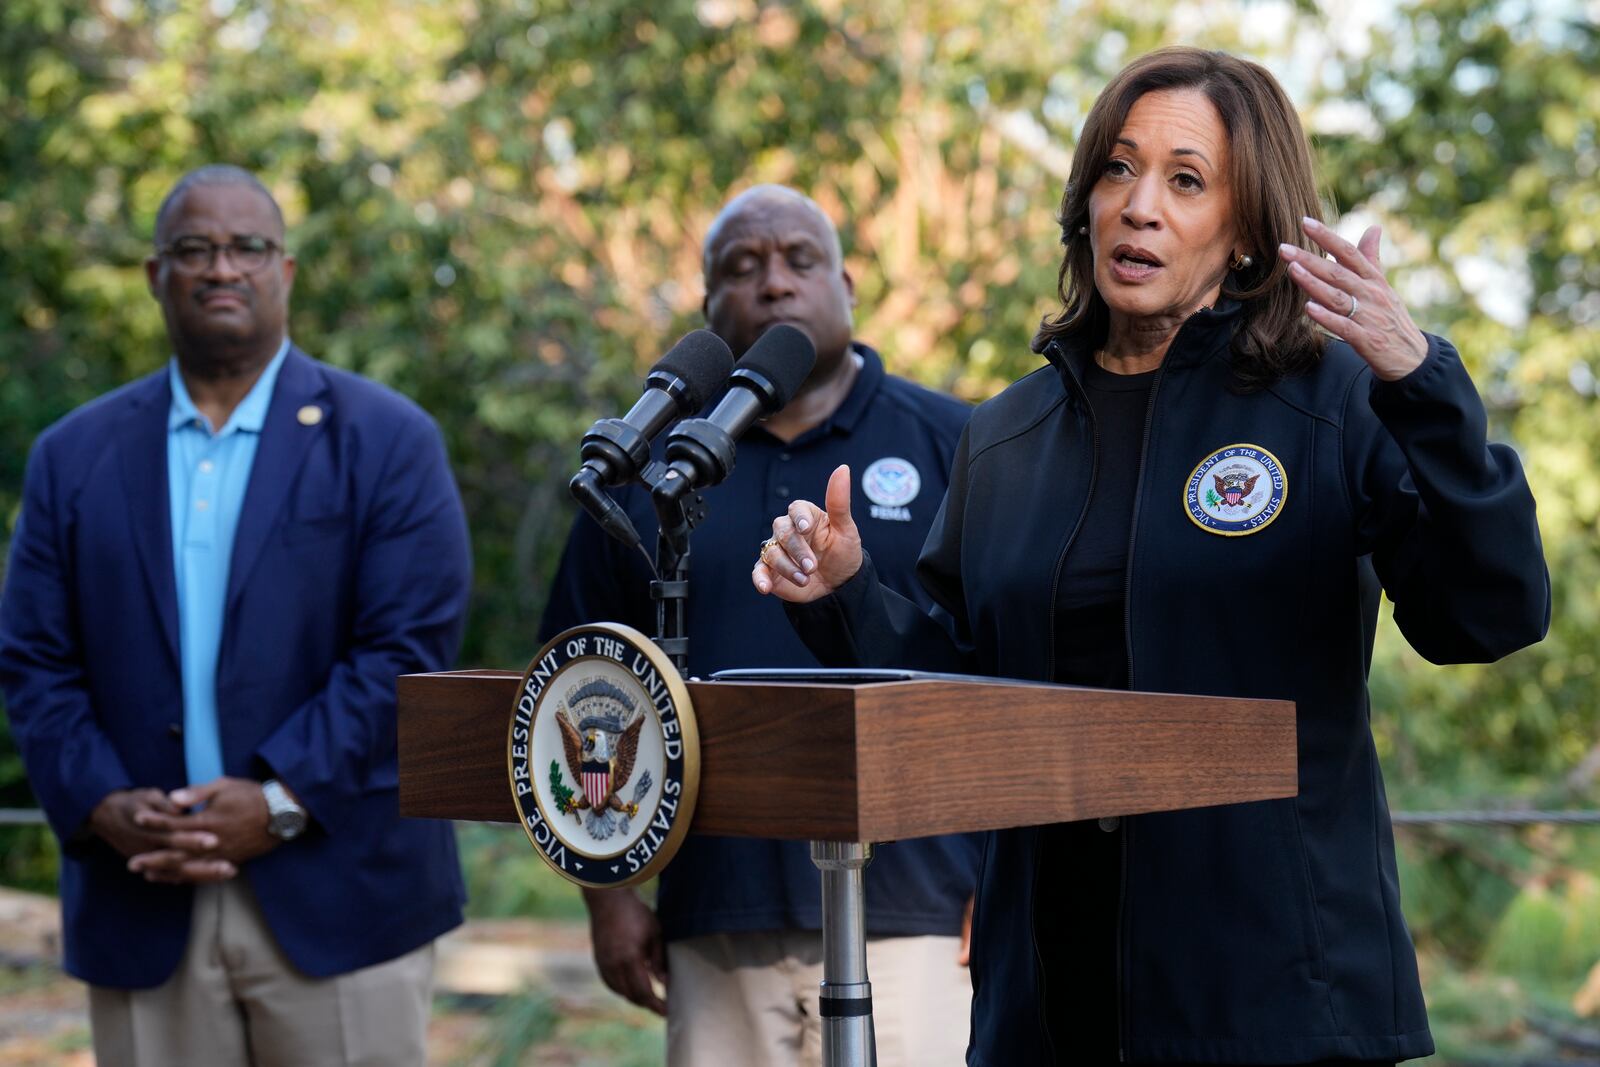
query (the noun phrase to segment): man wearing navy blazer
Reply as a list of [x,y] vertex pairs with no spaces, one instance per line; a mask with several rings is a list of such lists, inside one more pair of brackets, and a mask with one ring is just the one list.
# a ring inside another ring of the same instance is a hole
[[435,938],[460,922],[464,892],[449,824],[400,818],[396,802],[395,677],[449,666],[459,645],[471,573],[464,515],[438,430],[416,405],[374,383],[316,362],[288,342],[285,320],[296,262],[285,250],[282,214],[268,191],[247,171],[216,165],[186,175],[162,203],[147,271],[151,291],[162,307],[174,356],[168,366],[74,411],[40,436],[32,452],[0,608],[0,684],[32,785],[60,841],[66,969],[91,985],[91,1019],[98,1062],[117,1067],[296,1067],[423,1064]]

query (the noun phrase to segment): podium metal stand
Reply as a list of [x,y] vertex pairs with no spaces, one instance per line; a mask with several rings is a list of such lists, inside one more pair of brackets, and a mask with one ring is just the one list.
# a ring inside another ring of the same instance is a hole
[[[1297,791],[1296,726],[1292,702],[1140,693],[978,679],[916,678],[857,683],[802,681],[689,681],[701,742],[701,783],[691,833],[807,840],[822,876],[824,908],[824,1062],[834,1067],[871,1067],[875,1062],[861,890],[873,842],[1293,797]],[[506,728],[521,674],[480,669],[399,678],[400,810],[407,816],[499,822],[518,822],[506,777]]]

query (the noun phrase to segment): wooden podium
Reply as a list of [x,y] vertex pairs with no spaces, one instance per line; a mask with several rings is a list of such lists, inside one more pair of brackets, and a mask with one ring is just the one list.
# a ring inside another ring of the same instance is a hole
[[[874,842],[1291,797],[1297,793],[1296,727],[1292,702],[1137,693],[986,680],[931,677],[857,683],[804,681],[689,681],[701,741],[701,782],[691,832],[808,840],[823,880],[824,949],[823,1014],[825,1063],[861,1067],[875,1063],[860,890]],[[400,806],[402,815],[479,821],[518,822],[507,779],[507,729],[521,674],[482,670],[406,676],[398,679]]]

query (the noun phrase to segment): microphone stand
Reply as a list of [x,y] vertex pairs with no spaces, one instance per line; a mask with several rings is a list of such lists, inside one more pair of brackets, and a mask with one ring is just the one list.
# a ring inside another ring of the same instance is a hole
[[[822,881],[823,971],[818,1009],[823,1029],[823,1067],[877,1067],[871,984],[867,967],[864,892],[864,871],[873,858],[873,844],[862,842],[811,841],[810,854]],[[690,533],[706,516],[706,503],[693,484],[715,484],[733,467],[733,439],[705,420],[689,420],[680,425],[680,435],[669,444],[668,458],[675,461],[671,466],[653,461],[640,477],[649,486],[658,521],[657,576],[651,583],[651,598],[656,602],[657,642],[674,661],[683,677],[688,678],[686,616]]]
[[681,421],[669,440],[666,455],[668,463],[652,462],[640,474],[640,480],[649,487],[658,522],[656,577],[651,584],[651,598],[656,601],[657,643],[674,662],[682,676],[688,678],[688,639],[686,629],[690,535],[694,526],[705,519],[705,500],[695,487],[719,484],[733,468],[736,451],[733,437],[723,428],[704,418]]
[[688,637],[686,624],[691,530],[707,515],[704,497],[696,492],[663,491],[663,487],[680,476],[659,462],[652,462],[641,473],[640,480],[649,487],[658,522],[658,531],[655,561],[655,577],[650,584],[650,595],[656,607],[656,643],[672,660],[683,678],[688,679]]

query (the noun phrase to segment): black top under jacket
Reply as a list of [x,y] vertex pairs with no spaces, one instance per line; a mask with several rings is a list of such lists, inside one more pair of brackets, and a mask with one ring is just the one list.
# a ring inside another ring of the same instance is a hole
[[[1056,597],[1056,665],[1053,680],[1067,684],[1126,689],[1128,670],[1124,628],[1127,557],[1151,389],[1158,370],[1120,376],[1091,362],[1084,367],[1083,385],[1093,421],[1095,465],[1082,518],[1063,561]],[[1043,828],[1034,881],[1046,890],[1035,895],[1033,920],[1039,950],[1040,1015],[1060,1063],[1083,1067],[1117,1061],[1116,925],[1119,910],[1122,843],[1119,819],[1083,821]]]
[[[1136,1063],[1294,1064],[1332,1058],[1396,1061],[1433,1052],[1412,945],[1402,918],[1389,814],[1368,721],[1367,673],[1382,588],[1409,643],[1434,663],[1491,661],[1540,639],[1549,627],[1549,587],[1531,494],[1513,449],[1486,443],[1486,413],[1453,347],[1432,336],[1424,363],[1400,382],[1380,383],[1350,346],[1330,339],[1315,370],[1256,392],[1234,391],[1229,350],[1238,304],[1194,314],[1179,331],[1153,387],[1128,563],[1127,641],[1131,689],[1295,700],[1297,708],[1300,795],[1289,799],[1123,818],[1121,907],[1116,929],[1117,1025],[1121,1058]],[[939,606],[930,614],[881,587],[871,560],[831,597],[789,609],[791,621],[823,663],[957,671],[1041,681],[1055,678],[1054,617],[1059,566],[1084,505],[1094,454],[1094,429],[1081,382],[1089,352],[1052,344],[1049,362],[976,410],[955,457],[949,490],[919,561],[918,575]],[[1041,1014],[1034,920],[1041,827],[989,834],[978,889],[972,965],[975,993],[969,1067],[1022,1067],[1055,1062]],[[1219,536],[1192,514],[1193,484],[1208,507],[1256,507],[1222,482],[1233,463],[1206,465],[1243,449],[1275,457],[1284,482],[1238,536]]]
[[[749,574],[773,521],[797,496],[821,501],[829,474],[840,463],[850,464],[857,522],[865,544],[882,560],[884,584],[933,606],[916,582],[914,562],[945,491],[950,461],[972,407],[885,372],[880,357],[869,346],[855,345],[863,365],[849,394],[830,418],[788,443],[755,426],[737,442],[737,464],[727,481],[706,491],[707,516],[693,531],[687,621],[690,673],[700,677],[727,668],[818,666],[786,622],[779,602],[754,590]],[[666,940],[742,931],[821,928],[820,877],[805,842],[690,835],[660,877],[657,908]],[[957,935],[975,884],[981,834],[964,834],[880,844],[865,880],[866,926],[872,936]],[[569,627],[597,621],[621,622],[650,635],[655,632],[655,604],[649,593],[650,570],[643,556],[607,536],[588,515],[580,513],[571,531],[541,624],[541,642]],[[616,494],[648,546],[654,548],[658,524],[646,492],[631,485]]]
[[1157,370],[1128,376],[1111,373],[1090,362],[1084,369],[1085,396],[1093,414],[1095,463],[1083,515],[1064,557],[1056,594],[1056,667],[1052,680],[1069,684],[1122,689],[1127,687],[1127,654],[1123,639],[1127,561],[1135,493],[1137,487],[1150,393]]

